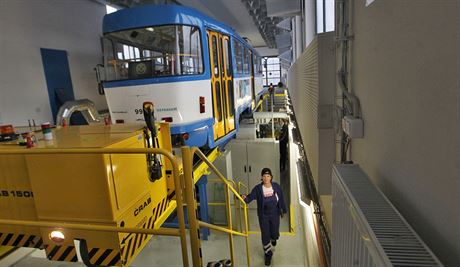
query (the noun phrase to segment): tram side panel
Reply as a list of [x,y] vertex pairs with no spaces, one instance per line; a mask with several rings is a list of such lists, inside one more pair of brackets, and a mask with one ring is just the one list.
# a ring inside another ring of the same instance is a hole
[[[205,80],[189,81],[181,82],[157,83],[119,87],[110,87],[106,88],[106,97],[111,116],[113,123],[122,121],[129,122],[144,121],[142,110],[142,103],[148,101],[154,103],[155,109],[155,116],[157,121],[165,120],[171,122],[171,134],[180,134],[184,132],[188,132],[189,136],[188,142],[200,147],[206,144],[208,137],[208,133],[212,127],[214,121],[212,113],[213,109],[212,105],[211,84],[208,78]],[[204,109],[200,108],[204,103]]]

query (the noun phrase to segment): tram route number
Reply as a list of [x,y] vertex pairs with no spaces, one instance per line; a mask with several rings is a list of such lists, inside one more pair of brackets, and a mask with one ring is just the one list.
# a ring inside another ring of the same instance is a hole
[[29,198],[33,197],[33,192],[31,191],[12,190],[11,191],[5,190],[4,190],[0,190],[0,197],[12,197],[25,198]]
[[136,112],[134,113],[138,115],[143,114],[143,109],[135,109],[134,111]]

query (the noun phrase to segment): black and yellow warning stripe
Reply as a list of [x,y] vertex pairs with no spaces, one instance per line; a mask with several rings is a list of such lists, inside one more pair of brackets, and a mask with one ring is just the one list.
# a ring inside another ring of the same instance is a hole
[[78,260],[75,247],[73,246],[50,245],[49,245],[45,245],[45,249],[47,257],[50,260],[56,261],[60,261],[77,262]]
[[41,237],[40,236],[32,235],[21,234],[9,233],[0,233],[0,246],[26,247],[39,248],[43,248],[43,241]]
[[121,255],[119,250],[109,249],[94,248],[90,248],[88,254],[88,259],[91,265],[98,266],[121,266],[122,264],[121,259]]
[[[94,248],[87,248],[87,255],[86,259],[91,265],[100,266],[120,266],[124,265],[132,259],[139,250],[148,237],[148,234],[129,234],[122,243],[121,251],[112,249]],[[20,234],[10,233],[0,233],[0,246],[26,247],[39,248],[45,248],[46,253],[48,260],[58,261],[77,262],[78,258],[76,252],[75,246],[47,245],[43,245],[43,240],[40,236]],[[141,227],[145,229],[154,229],[155,223],[167,208],[170,202],[170,198],[165,197],[152,209],[152,217],[151,215]]]
[[[131,260],[141,247],[144,242],[148,238],[149,234],[129,234],[122,242],[121,253],[123,261],[123,265],[127,263]],[[154,207],[152,214],[146,221],[142,226],[142,228],[147,229],[153,229],[156,221],[162,214],[167,208],[170,202],[168,198],[164,197],[162,201],[158,203],[156,207]]]

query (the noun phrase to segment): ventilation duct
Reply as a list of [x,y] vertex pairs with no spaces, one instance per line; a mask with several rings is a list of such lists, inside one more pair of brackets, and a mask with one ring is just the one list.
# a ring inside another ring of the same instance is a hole
[[290,48],[292,45],[291,38],[291,34],[288,32],[284,33],[283,33],[276,36],[276,41],[277,47],[279,50],[285,48]]
[[290,16],[301,15],[301,12],[300,1],[296,0],[266,0],[267,12],[267,16],[270,17],[277,17]]
[[275,48],[276,46],[275,36],[278,34],[278,30],[277,25],[281,20],[281,18],[271,17],[267,16],[267,7],[266,0],[242,0],[243,4],[244,2],[249,13],[252,17],[255,25],[257,26],[262,37],[266,43],[269,48]]
[[292,30],[291,23],[291,18],[287,18],[283,20],[276,25],[279,28],[286,31],[290,31]]
[[280,60],[282,60],[286,62],[292,62],[292,53],[291,49],[288,50],[280,54],[279,55]]

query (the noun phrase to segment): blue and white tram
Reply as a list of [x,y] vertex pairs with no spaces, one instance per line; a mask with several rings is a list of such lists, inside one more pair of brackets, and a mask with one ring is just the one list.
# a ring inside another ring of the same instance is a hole
[[263,89],[262,82],[261,57],[249,44],[229,27],[191,8],[174,5],[152,5],[121,10],[105,16],[103,23],[103,43],[105,78],[104,87],[112,121],[116,123],[143,121],[142,103],[147,101],[154,102],[156,119],[170,122],[174,143],[211,148],[228,141],[238,131],[238,121],[241,113],[246,110],[252,111]]

